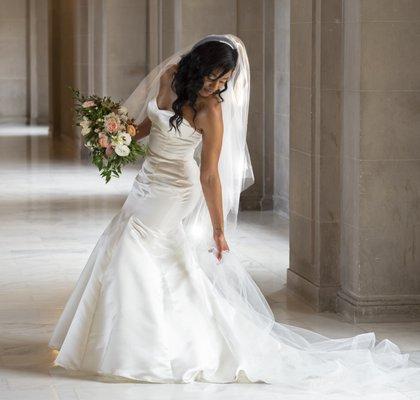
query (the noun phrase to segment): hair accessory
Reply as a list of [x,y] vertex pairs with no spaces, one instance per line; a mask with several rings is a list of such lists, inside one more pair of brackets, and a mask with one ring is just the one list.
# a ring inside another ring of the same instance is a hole
[[218,41],[224,43],[228,45],[233,49],[236,49],[236,47],[234,43],[229,39],[224,36],[220,35],[208,35],[193,45],[192,49],[194,49],[200,45],[209,42],[214,41]]

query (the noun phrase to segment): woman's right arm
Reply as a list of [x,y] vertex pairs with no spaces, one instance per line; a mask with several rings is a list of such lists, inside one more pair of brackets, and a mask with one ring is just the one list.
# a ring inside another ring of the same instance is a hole
[[137,141],[145,137],[150,134],[151,125],[151,121],[148,116],[138,125],[136,125],[136,130],[137,132],[133,139]]
[[[162,87],[169,87],[173,78],[173,76],[176,71],[178,67],[177,64],[171,64],[167,69],[160,77],[160,85],[159,94]],[[151,125],[151,121],[147,116],[140,124],[136,126],[137,133],[133,139],[137,141],[145,137],[150,134]]]

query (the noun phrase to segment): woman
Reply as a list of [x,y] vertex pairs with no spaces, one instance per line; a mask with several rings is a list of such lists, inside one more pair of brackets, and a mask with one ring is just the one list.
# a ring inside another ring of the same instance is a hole
[[[157,67],[144,79],[124,104],[139,125],[137,139],[148,139],[148,153],[126,201],[99,239],[54,330],[49,346],[60,350],[54,364],[68,368],[148,382],[265,382],[281,385],[281,393],[321,395],[335,394],[362,395],[366,399],[379,393],[399,395],[395,388],[413,388],[420,376],[420,368],[408,367],[408,354],[402,354],[397,346],[386,339],[376,345],[374,332],[341,339],[331,339],[302,328],[275,322],[271,311],[262,294],[229,247],[224,236],[225,230],[235,228],[240,192],[254,181],[245,139],[249,104],[249,66],[245,48],[241,40],[233,35],[208,35],[193,46],[176,53]],[[397,387],[402,377],[405,383]]]

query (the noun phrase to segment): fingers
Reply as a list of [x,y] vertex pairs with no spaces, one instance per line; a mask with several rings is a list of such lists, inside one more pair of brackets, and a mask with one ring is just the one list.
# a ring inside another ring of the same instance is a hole
[[224,252],[228,252],[230,251],[229,248],[218,248],[217,251],[216,257],[218,260],[219,262],[222,259],[223,255]]

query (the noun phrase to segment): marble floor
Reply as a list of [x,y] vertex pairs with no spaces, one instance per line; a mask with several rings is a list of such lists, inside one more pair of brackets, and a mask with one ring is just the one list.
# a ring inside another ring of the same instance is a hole
[[[113,399],[254,399],[258,400],[283,398],[279,390],[270,385],[258,384],[251,385],[241,384],[218,385],[210,384],[172,385],[104,382],[99,376],[89,376],[50,365],[56,354],[47,347],[49,337],[67,299],[98,237],[108,222],[123,203],[136,173],[135,169],[126,170],[122,178],[104,185],[94,167],[75,162],[63,152],[58,156],[45,136],[15,136],[7,133],[0,138],[0,172],[1,176],[0,219],[1,262],[0,307],[0,399],[62,400]],[[333,313],[317,313],[286,289],[285,282],[288,263],[288,222],[277,214],[268,212],[241,212],[237,235],[229,241],[240,252],[244,264],[269,300],[277,320],[310,329],[331,337],[347,337],[358,333],[375,331],[378,341],[386,337],[399,345],[404,352],[410,352],[412,362],[420,364],[420,322],[403,323],[349,324]],[[418,394],[405,393],[407,399],[417,399]]]

